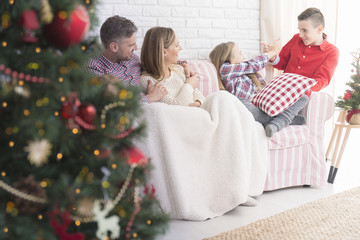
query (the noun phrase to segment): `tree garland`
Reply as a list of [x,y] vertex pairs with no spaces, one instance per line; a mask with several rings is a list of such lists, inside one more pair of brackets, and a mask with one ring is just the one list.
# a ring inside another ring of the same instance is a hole
[[[10,81],[12,79],[17,81],[18,80],[25,80],[26,82],[41,83],[49,83],[51,79],[47,78],[34,76],[29,75],[31,74],[18,73],[17,71],[13,71],[13,70],[7,67],[3,64],[0,64],[0,74],[3,74],[2,73],[2,71],[5,76],[5,79],[6,81]],[[1,77],[2,76],[0,75],[0,80],[2,80]]]
[[[132,164],[130,168],[126,179],[121,189],[117,195],[113,202],[113,206],[116,206],[122,198],[124,196],[125,192],[127,189],[132,178],[133,174],[134,171],[137,166],[137,164]],[[74,216],[72,217],[74,221],[78,221],[86,223],[92,222],[94,221],[93,216],[88,217],[84,217]],[[137,191],[134,197],[134,201],[136,201],[137,202],[139,198],[138,196],[138,192]],[[112,210],[111,208],[110,211]]]
[[8,192],[14,195],[23,199],[37,203],[44,204],[45,204],[49,201],[47,199],[41,198],[34,196],[31,195],[20,191],[12,187],[1,180],[0,181],[0,187],[7,191]]
[[[0,187],[12,194],[23,199],[37,203],[45,204],[49,201],[48,200],[43,198],[38,198],[40,197],[29,195],[31,194],[24,193],[12,187],[6,183],[1,180],[0,181]],[[133,174],[134,171],[137,166],[137,164],[132,164],[130,168],[125,182],[121,189],[117,195],[113,202],[113,205],[116,206],[122,198],[124,196],[125,192],[127,189],[132,178]],[[93,221],[93,217],[85,217],[87,218],[81,217],[73,216],[73,220],[77,221],[86,222],[91,222]],[[138,192],[137,190],[136,193],[134,197],[134,200],[135,204],[139,201]]]

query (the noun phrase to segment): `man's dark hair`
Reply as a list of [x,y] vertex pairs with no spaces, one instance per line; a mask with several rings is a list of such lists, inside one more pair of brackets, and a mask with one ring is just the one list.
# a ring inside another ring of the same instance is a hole
[[115,15],[116,16],[109,17],[102,25],[100,31],[100,35],[101,41],[105,48],[107,48],[111,42],[117,42],[130,37],[135,33],[137,32],[137,28],[134,23],[130,20],[126,19],[126,18]]
[[311,20],[313,24],[314,27],[319,27],[317,26],[322,25],[325,29],[325,22],[324,17],[320,10],[317,8],[309,8],[305,10],[298,16],[298,21],[309,20]]

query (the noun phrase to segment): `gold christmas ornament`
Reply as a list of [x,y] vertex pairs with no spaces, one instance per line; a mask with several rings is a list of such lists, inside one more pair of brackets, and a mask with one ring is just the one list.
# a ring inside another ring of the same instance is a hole
[[8,11],[7,11],[1,15],[1,24],[2,28],[6,29],[7,28],[11,25],[11,17]]
[[50,155],[52,146],[50,142],[44,139],[40,140],[37,140],[29,142],[28,146],[24,147],[24,151],[29,153],[28,158],[31,164],[33,164],[37,167],[39,167],[43,165],[48,162],[48,158]]
[[77,216],[82,217],[88,218],[93,217],[92,208],[93,210],[94,204],[94,199],[88,198],[83,198],[79,200],[76,205],[76,209],[75,211]]
[[121,89],[119,94],[119,98],[122,99],[126,99],[127,95],[127,90],[125,89]]
[[53,15],[51,7],[48,0],[41,0],[40,13],[40,22],[44,24],[50,24],[52,22],[54,15]]

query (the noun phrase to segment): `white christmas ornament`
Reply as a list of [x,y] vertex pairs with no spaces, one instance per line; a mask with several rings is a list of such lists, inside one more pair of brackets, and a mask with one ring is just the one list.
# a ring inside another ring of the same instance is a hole
[[108,200],[103,209],[101,209],[101,205],[99,200],[95,200],[94,205],[94,207],[92,211],[94,214],[94,219],[97,223],[98,227],[96,234],[97,238],[104,240],[109,239],[107,235],[108,232],[111,232],[110,239],[115,239],[120,237],[120,227],[119,223],[120,219],[119,217],[114,215],[108,218],[106,218],[106,217],[110,211],[114,208],[114,204],[110,201],[109,202]]
[[51,149],[52,145],[51,144],[48,140],[42,139],[43,140],[38,140],[30,141],[28,145],[29,146],[24,147],[24,150],[29,153],[28,158],[31,164],[33,164],[37,167],[39,167],[48,162],[48,157],[49,157],[51,153]]

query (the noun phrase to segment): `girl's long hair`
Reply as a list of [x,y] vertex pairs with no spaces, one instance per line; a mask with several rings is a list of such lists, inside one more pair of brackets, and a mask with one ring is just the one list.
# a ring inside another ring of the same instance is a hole
[[[218,45],[210,52],[209,57],[212,63],[215,65],[217,72],[219,87],[221,90],[225,90],[225,88],[221,80],[220,70],[221,66],[225,63],[230,63],[230,59],[233,57],[234,53],[233,50],[234,52],[235,43],[230,41],[231,42],[222,43]],[[258,78],[255,73],[249,73],[251,74],[246,74],[253,82],[258,88],[261,88],[261,84]]]
[[159,80],[159,81],[164,79],[166,75],[167,70],[165,66],[164,55],[164,49],[166,49],[172,44],[175,39],[175,33],[172,28],[158,27],[153,27],[147,31],[144,39],[141,51],[141,62],[142,74],[149,75],[155,79]]

